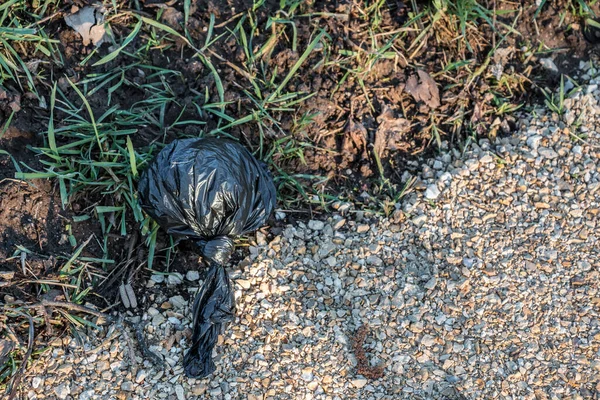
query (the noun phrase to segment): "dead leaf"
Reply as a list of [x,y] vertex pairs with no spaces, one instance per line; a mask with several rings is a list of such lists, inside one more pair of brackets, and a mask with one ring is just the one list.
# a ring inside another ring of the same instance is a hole
[[427,72],[420,70],[417,71],[420,79],[420,82],[414,74],[406,81],[405,91],[412,95],[416,101],[421,101],[431,108],[434,109],[440,106],[440,95],[439,90],[435,81]]
[[495,51],[493,58],[494,63],[490,67],[491,72],[495,76],[497,80],[500,80],[503,73],[505,67],[512,58],[515,51],[514,47],[511,46],[506,48],[500,48]]
[[20,105],[21,96],[16,94],[13,98],[11,102],[9,102],[9,106],[12,110],[15,113],[20,111],[21,109],[21,103]]
[[482,116],[481,107],[477,102],[474,107],[470,122],[471,121],[472,124],[474,124],[480,120]]
[[74,13],[65,16],[65,23],[79,33],[82,37],[85,47],[91,43],[98,47],[108,39],[103,25],[104,21],[104,16],[102,11],[95,7],[87,6]]
[[375,138],[373,146],[373,150],[376,152],[380,159],[383,157],[385,150],[397,150],[397,143],[401,141],[404,134],[407,131],[410,124],[406,119],[395,117],[393,110],[385,105],[383,111],[377,119],[379,125],[375,134]]
[[[361,159],[367,159],[367,131],[365,127],[360,123],[354,121],[354,119],[350,118],[347,124],[345,129],[345,133],[344,150],[348,152],[356,152],[360,155]],[[352,147],[353,144],[354,150]]]
[[121,284],[119,288],[120,296],[122,301],[125,308],[137,308],[137,300],[131,284],[127,283],[128,284]]
[[175,29],[180,29],[184,21],[184,14],[176,9],[172,7],[168,7],[164,9],[161,18],[162,22],[171,27]]

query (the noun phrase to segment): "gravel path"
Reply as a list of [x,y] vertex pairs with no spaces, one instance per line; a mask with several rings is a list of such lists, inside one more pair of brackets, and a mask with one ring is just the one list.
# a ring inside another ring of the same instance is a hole
[[[498,140],[494,145],[483,139],[461,155],[451,151],[419,169],[417,189],[407,196],[390,219],[379,218],[342,203],[328,220],[289,225],[269,243],[259,234],[249,256],[231,273],[237,284],[238,318],[217,348],[217,373],[207,380],[187,380],[182,374],[182,349],[186,349],[191,300],[199,284],[197,273],[163,282],[150,281],[148,285],[161,290],[139,303],[148,304],[141,319],[149,321],[145,332],[152,349],[163,355],[168,367],[162,371],[141,357],[133,333],[114,325],[82,347],[69,338],[56,342],[52,351],[32,368],[29,398],[126,399],[474,399],[585,399],[600,396],[600,315],[598,223],[600,211],[600,113],[598,84],[593,80],[565,104],[568,112],[560,118],[542,109],[519,120],[520,130],[510,138]],[[169,286],[181,287],[182,296],[168,297],[160,293]],[[362,325],[368,325],[364,344],[355,334]],[[383,371],[363,365],[365,358],[374,366],[382,365]],[[355,353],[362,346],[367,354]]]

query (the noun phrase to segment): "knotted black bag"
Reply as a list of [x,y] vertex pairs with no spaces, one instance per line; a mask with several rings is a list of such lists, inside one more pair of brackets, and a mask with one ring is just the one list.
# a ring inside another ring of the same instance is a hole
[[167,232],[179,240],[193,240],[208,265],[205,281],[193,304],[193,326],[192,345],[184,358],[184,366],[187,377],[203,378],[214,372],[215,365],[212,359],[212,351],[221,332],[235,317],[235,304],[234,293],[225,266],[234,249],[232,238],[256,230],[267,221],[276,204],[276,192],[272,178],[265,164],[256,160],[249,151],[237,142],[213,138],[176,140],[164,148],[142,174],[138,186],[140,201],[143,209]]

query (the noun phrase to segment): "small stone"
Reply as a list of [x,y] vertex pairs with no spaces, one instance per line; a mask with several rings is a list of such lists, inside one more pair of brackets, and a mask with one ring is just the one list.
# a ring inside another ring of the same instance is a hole
[[560,156],[556,153],[553,149],[549,148],[541,147],[538,150],[538,154],[543,157],[549,159],[554,159]]
[[71,392],[70,388],[68,384],[63,384],[59,385],[54,388],[54,392],[58,398],[62,400],[67,398]]
[[234,281],[244,289],[249,289],[251,286],[251,281],[249,280],[242,279],[238,279]]
[[159,326],[166,321],[166,319],[161,313],[157,314],[152,318],[152,325],[157,326]]
[[355,379],[351,381],[351,383],[354,387],[359,389],[362,388],[368,383],[367,379],[361,378],[363,379]]
[[401,290],[398,290],[394,295],[392,298],[391,303],[394,307],[398,307],[399,308],[403,307],[405,303],[403,294]]
[[424,335],[422,339],[421,340],[421,344],[427,347],[430,347],[434,345],[435,343],[435,339],[433,336],[429,335]]
[[73,364],[69,363],[68,363],[61,365],[57,370],[58,373],[62,374],[67,375],[71,373],[73,369]]
[[259,231],[257,231],[256,234],[256,242],[258,246],[265,246],[268,244],[266,239],[266,235],[263,233]]
[[177,285],[182,283],[183,281],[183,276],[179,273],[171,273],[173,274],[169,274],[167,278],[167,283],[170,285]]
[[476,261],[475,259],[471,258],[464,258],[462,262],[465,267],[468,268],[472,268]]
[[141,384],[145,379],[147,375],[147,374],[146,370],[142,369],[140,369],[137,373],[136,375],[135,382],[139,384]]
[[200,279],[200,275],[198,271],[195,271],[191,270],[186,273],[186,279],[190,281],[197,281]]
[[313,372],[313,368],[309,367],[302,369],[301,377],[303,380],[309,382],[313,380],[314,378]]
[[325,260],[327,264],[331,267],[333,267],[337,264],[337,260],[335,256],[330,256]]
[[494,160],[494,158],[490,155],[488,154],[486,155],[480,159],[480,163],[483,164],[489,164],[493,162]]
[[180,385],[176,385],[175,388],[176,395],[178,400],[185,400],[186,398],[184,394],[184,390],[182,386]]
[[124,381],[121,385],[121,390],[126,391],[133,391],[133,383],[129,381]]
[[438,198],[439,197],[441,193],[436,184],[433,184],[428,186],[425,192],[425,196],[427,199],[434,200]]
[[180,309],[184,308],[187,304],[187,302],[182,296],[178,295],[179,296],[174,296],[169,299],[169,301],[175,309]]
[[78,398],[78,400],[91,400],[92,398],[95,394],[95,390],[91,389],[81,393]]
[[370,226],[365,224],[360,224],[362,225],[358,225],[356,229],[356,232],[359,233],[359,234],[368,232],[370,230]]
[[464,160],[464,165],[466,166],[469,171],[476,171],[479,167],[479,161],[474,159],[470,159],[465,161]]
[[41,377],[37,376],[35,376],[32,380],[32,386],[35,390],[36,389],[43,383],[43,379]]
[[325,225],[323,221],[316,220],[312,220],[308,222],[308,227],[313,230],[318,231],[323,229]]
[[531,148],[533,150],[537,150],[539,146],[542,139],[542,136],[538,135],[529,136],[526,142],[527,146]]
[[346,219],[340,219],[334,223],[333,228],[334,230],[338,230],[342,228],[345,224],[346,223]]
[[378,267],[382,265],[383,264],[383,260],[379,257],[374,255],[370,256],[368,256],[366,261],[370,264]]
[[191,390],[191,394],[194,396],[201,396],[205,394],[208,389],[208,386],[205,384],[198,384],[194,386],[193,386]]
[[161,274],[153,274],[150,279],[155,282],[157,283],[161,283],[164,282],[165,276]]
[[433,170],[430,167],[426,165],[424,166],[423,167],[421,173],[424,179],[428,179],[433,178],[434,174]]
[[421,227],[426,223],[427,219],[427,216],[423,214],[418,216],[417,216],[412,219],[413,225],[414,223],[417,227]]
[[540,58],[539,61],[540,65],[547,70],[553,73],[559,74],[559,69],[551,58]]
[[426,283],[424,287],[427,289],[431,290],[434,289],[437,284],[437,280],[436,277],[433,277]]

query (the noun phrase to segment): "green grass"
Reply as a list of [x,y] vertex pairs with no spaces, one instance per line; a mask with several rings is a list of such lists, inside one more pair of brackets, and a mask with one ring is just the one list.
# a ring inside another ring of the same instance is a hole
[[[40,20],[42,15],[36,15],[24,0],[9,0],[0,5],[0,88],[10,81],[18,86],[22,92],[31,92],[39,97],[35,82],[40,79],[41,69],[37,62],[26,63],[21,56],[24,51],[28,52],[31,60],[38,58],[48,58],[55,63],[60,63],[60,57],[57,57],[57,40],[50,39],[45,32],[37,27],[31,20]],[[28,18],[30,20],[25,23],[24,18]]]

